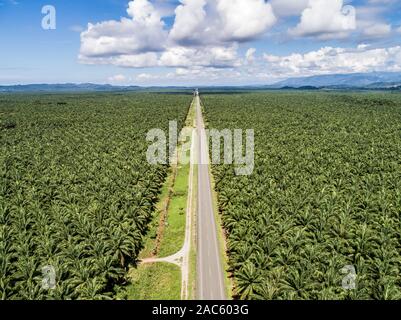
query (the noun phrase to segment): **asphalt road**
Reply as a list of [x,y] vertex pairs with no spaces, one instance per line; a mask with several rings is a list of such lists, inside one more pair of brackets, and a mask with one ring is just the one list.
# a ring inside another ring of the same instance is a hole
[[199,96],[196,96],[196,114],[197,135],[198,157],[198,193],[197,238],[198,247],[197,262],[197,299],[202,300],[226,300],[224,281],[224,275],[221,260],[216,221],[214,216],[209,168],[209,156],[208,143],[201,110]]

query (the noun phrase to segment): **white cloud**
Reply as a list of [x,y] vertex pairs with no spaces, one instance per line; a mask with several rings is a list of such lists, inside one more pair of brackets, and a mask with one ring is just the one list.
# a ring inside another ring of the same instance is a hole
[[286,56],[280,56],[265,54],[264,59],[267,64],[267,70],[272,76],[281,77],[304,76],[324,74],[369,72],[378,71],[401,71],[401,46],[386,48],[372,48],[366,45],[361,45],[354,49],[326,47],[303,54],[296,53]]
[[401,33],[401,26],[397,28],[397,32],[400,33]]
[[119,21],[107,21],[96,24],[88,24],[88,29],[81,33],[81,47],[79,59],[82,63],[91,64],[110,64],[123,67],[143,68],[155,66],[180,67],[191,67],[196,66],[221,68],[238,66],[240,62],[237,56],[238,42],[253,38],[264,32],[274,24],[275,18],[270,4],[262,0],[182,0],[180,5],[175,9],[175,21],[170,31],[166,30],[159,11],[149,0],[134,0],[129,2],[127,12],[130,18],[123,18]]
[[279,16],[293,16],[300,15],[303,11],[303,10],[307,8],[309,0],[271,0],[270,2],[273,8],[274,13]]
[[209,84],[213,81],[224,83],[239,83],[243,75],[238,71],[234,69],[222,69],[210,67],[205,67],[195,66],[197,67],[181,68],[177,68],[173,71],[168,73],[161,73],[157,74],[151,73],[142,73],[134,77],[135,83],[152,84],[160,84],[162,83],[168,85],[172,83],[172,81],[177,84],[188,84],[188,82],[195,83],[200,85],[205,84],[205,85]]
[[337,38],[342,38],[348,35],[349,32],[356,29],[356,11],[354,7],[350,6],[344,6],[344,0],[332,0],[328,1],[324,0],[309,0],[308,6],[302,13],[300,23],[294,28],[290,30],[290,34],[294,36],[315,36],[322,39]]
[[132,68],[170,67],[190,67],[197,66],[221,68],[235,67],[240,65],[240,61],[237,55],[237,46],[234,45],[229,47],[217,46],[213,46],[201,48],[196,48],[180,46],[170,47],[163,52],[159,54],[152,52],[134,55],[121,55],[105,57],[91,57],[89,58],[81,57],[81,63],[96,65],[94,64],[104,65],[108,64],[121,67]]
[[[348,73],[360,73],[378,71],[401,72],[401,45],[389,48],[374,48],[367,44],[361,44],[354,48],[326,47],[302,54],[298,53],[283,56],[264,54],[263,57],[255,56],[255,51],[251,47],[242,58],[246,62],[237,68],[223,68],[195,65],[187,65],[176,67],[174,72],[156,74],[150,73],[141,73],[133,79],[138,83],[168,84],[175,83],[185,84],[189,83],[204,84],[216,83],[231,84],[271,83],[284,78],[327,74]],[[245,63],[250,59],[252,64]],[[177,62],[169,62],[174,66]]]
[[120,74],[116,75],[115,75],[108,78],[108,81],[111,82],[123,82],[127,81],[127,79],[124,75]]
[[233,69],[221,69],[209,67],[193,67],[191,68],[177,68],[174,73],[169,73],[166,78],[173,79],[177,79],[183,81],[197,82],[210,83],[210,81],[220,81],[222,80],[230,82],[235,82],[239,80],[242,74],[238,71]]
[[181,0],[182,4],[177,7],[175,11],[175,19],[174,24],[170,33],[170,38],[176,42],[180,43],[195,42],[200,42],[202,39],[202,35],[205,31],[205,25],[206,13],[205,9],[206,1],[204,0]]
[[391,25],[383,23],[378,23],[371,25],[363,29],[363,34],[364,36],[377,38],[378,37],[382,37],[386,36],[390,34],[392,29],[391,26]]
[[156,66],[158,62],[157,55],[158,54],[151,52],[147,52],[149,53],[145,53],[134,55],[123,55],[115,58],[113,62],[115,65],[123,67],[127,67],[140,68]]
[[271,5],[263,0],[181,0],[182,4],[177,7],[175,21],[170,34],[171,39],[183,45],[191,44],[220,43],[238,41],[246,41],[254,38],[268,30],[276,21]]
[[108,64],[121,67],[132,68],[168,67],[178,67],[187,68],[196,66],[222,68],[236,67],[240,65],[240,60],[237,56],[237,45],[233,45],[229,47],[214,46],[199,48],[186,47],[182,46],[169,47],[163,52],[159,54],[152,52],[134,55],[121,55],[105,57],[87,58],[81,58],[81,62],[87,64],[95,64],[104,65]]
[[200,66],[204,67],[208,66],[213,67],[220,68],[238,66],[239,62],[237,56],[237,45],[233,45],[228,47],[222,46],[216,46],[197,48],[179,46],[168,48],[161,56],[159,65],[169,67],[187,67]]
[[153,52],[162,50],[167,36],[161,17],[150,2],[146,0],[135,0],[130,2],[127,12],[130,18],[123,18],[119,21],[112,20],[94,24],[89,23],[87,30],[81,33],[81,46],[80,53],[81,59],[85,60],[85,58],[96,57],[113,56],[127,54],[131,55],[140,54],[146,52]]
[[158,65],[158,55],[153,52],[146,52],[148,53],[135,54],[129,55],[131,54],[121,55],[114,55],[99,57],[90,57],[80,56],[80,62],[86,64],[101,64],[105,65],[108,64],[117,66],[121,67],[134,68],[138,68],[153,67]]
[[156,74],[144,73],[140,73],[142,74],[138,74],[135,78],[136,81],[142,82],[146,82],[154,80],[157,80],[163,78],[163,76]]
[[[130,68],[174,68],[175,70],[166,74],[142,73],[133,78],[137,81],[150,82],[175,79],[186,80],[202,79],[206,82],[218,79],[227,79],[233,83],[242,79],[265,81],[284,77],[334,73],[342,73],[380,71],[401,71],[400,47],[374,49],[365,43],[353,49],[326,47],[303,54],[295,53],[286,56],[268,55],[256,55],[256,49],[251,47],[241,56],[238,52],[244,50],[244,42],[256,39],[265,34],[276,22],[276,16],[283,18],[300,14],[300,22],[288,32],[295,37],[313,37],[319,39],[329,39],[345,37],[353,32],[362,36],[368,42],[391,33],[391,26],[379,20],[377,11],[365,10],[357,26],[356,12],[353,7],[343,5],[351,1],[343,0],[199,0],[180,0],[179,6],[175,1],[155,0],[134,0],[129,2],[126,18],[101,22],[96,24],[88,24],[88,29],[81,33],[81,48],[79,58],[81,63],[111,65]],[[162,20],[167,15],[175,20],[169,29]],[[121,74],[108,79],[113,82],[125,82]]]
[[271,5],[263,0],[217,0],[217,9],[222,21],[223,38],[230,41],[242,41],[251,39],[261,34],[274,25],[276,21],[276,18],[273,12]]
[[166,30],[159,8],[147,0],[134,0],[129,2],[127,13],[130,18],[122,18],[118,21],[113,20],[94,24],[88,24],[88,29],[81,33],[81,46],[79,58],[81,63],[92,64],[109,64],[124,67],[142,68],[151,67],[191,67],[195,66],[223,68],[238,66],[237,50],[239,42],[252,39],[265,32],[274,24],[276,19],[274,15],[270,4],[262,0],[181,0],[181,4],[175,9],[175,19],[171,30]]

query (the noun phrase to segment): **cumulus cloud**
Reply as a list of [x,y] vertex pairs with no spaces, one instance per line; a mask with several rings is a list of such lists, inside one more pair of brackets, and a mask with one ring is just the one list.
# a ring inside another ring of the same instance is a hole
[[217,10],[222,22],[222,38],[231,41],[242,41],[251,39],[259,35],[267,30],[276,22],[276,18],[273,12],[271,5],[263,0],[217,0]]
[[228,47],[220,46],[213,46],[200,48],[198,47],[193,47],[175,46],[166,48],[163,52],[158,54],[154,52],[150,52],[136,55],[120,55],[105,57],[101,57],[81,58],[81,62],[87,64],[112,65],[121,67],[132,68],[168,67],[183,67],[181,68],[197,66],[220,68],[226,68],[240,66],[240,60],[237,55],[237,45],[233,45]]
[[268,30],[276,21],[271,5],[263,0],[181,0],[175,11],[174,23],[168,31],[164,23],[159,9],[148,0],[134,0],[129,2],[127,13],[130,18],[122,18],[118,21],[113,20],[94,24],[88,24],[88,28],[81,35],[80,62],[88,64],[110,64],[123,67],[143,68],[153,66],[181,67],[198,66],[207,66],[219,68],[226,67],[232,67],[238,65],[237,51],[238,43],[253,39]]
[[81,33],[81,39],[80,58],[84,60],[93,57],[97,57],[114,56],[127,54],[132,55],[141,54],[147,52],[152,52],[161,51],[167,38],[167,33],[164,29],[164,23],[152,4],[146,0],[136,0],[129,2],[127,12],[130,18],[123,18],[119,21],[112,20],[94,24],[89,23],[87,30]]
[[252,39],[263,33],[271,27],[276,21],[271,5],[263,0],[181,0],[182,4],[177,7],[176,12],[175,21],[170,34],[171,39],[181,44],[191,44],[220,43],[236,41],[240,42]]
[[267,69],[272,75],[284,77],[317,75],[323,74],[371,72],[376,71],[401,71],[401,46],[386,48],[372,48],[367,45],[360,45],[356,48],[341,48],[325,47],[318,50],[302,54],[295,53],[287,56],[280,56],[265,54],[264,59],[267,64]]
[[[303,54],[294,53],[286,56],[268,55],[256,55],[256,49],[251,47],[242,54],[246,42],[256,40],[269,31],[278,19],[299,15],[299,22],[287,31],[294,37],[312,37],[323,40],[345,37],[351,33],[358,34],[367,42],[392,33],[392,27],[376,17],[377,11],[362,10],[357,24],[356,11],[353,7],[345,5],[351,1],[337,0],[184,0],[177,1],[152,0],[133,0],[128,2],[127,15],[119,20],[110,20],[88,25],[86,30],[81,33],[81,45],[79,59],[81,63],[110,65],[129,68],[172,68],[176,70],[165,74],[141,73],[134,80],[139,81],[153,81],[175,79],[189,80],[196,79],[212,80],[217,79],[230,79],[234,82],[239,79],[260,80],[317,74],[379,71],[401,71],[400,47],[374,49],[367,45],[361,45],[355,48],[342,48],[326,47]],[[121,74],[109,78],[110,82],[125,82]],[[167,14],[172,23],[167,25],[164,20]],[[377,4],[379,0],[371,0]]]
[[234,83],[239,80],[242,74],[238,70],[232,69],[221,69],[210,67],[193,67],[189,68],[177,68],[174,72],[167,74],[166,78],[171,79],[180,80],[184,82],[187,81],[193,82],[202,83],[210,84],[210,81],[218,81],[224,79],[225,82],[230,82]]
[[158,65],[158,55],[153,52],[145,52],[147,53],[136,54],[132,54],[114,55],[98,57],[90,57],[80,56],[80,62],[85,64],[96,65],[94,64],[104,65],[108,64],[121,67],[134,68],[140,68],[153,67]]
[[189,82],[196,83],[200,85],[205,84],[205,85],[210,84],[211,81],[223,81],[226,83],[241,83],[243,74],[235,69],[222,69],[210,67],[206,67],[194,66],[196,67],[182,68],[177,68],[173,71],[166,73],[160,73],[156,74],[152,73],[142,73],[134,77],[135,82],[142,83],[147,85],[152,84],[170,84],[172,80],[174,83],[186,85]]
[[206,12],[205,8],[206,2],[205,0],[181,0],[182,4],[177,7],[175,11],[175,21],[170,33],[170,38],[176,42],[184,44],[189,42],[192,43],[199,43],[204,35],[205,31],[206,17]]
[[148,82],[154,80],[158,80],[163,78],[163,75],[154,74],[146,73],[141,73],[136,76],[135,75],[135,80],[141,82]]
[[322,39],[337,38],[342,38],[348,35],[350,31],[356,30],[356,11],[354,7],[350,6],[344,6],[344,0],[332,0],[328,1],[324,0],[309,0],[307,8],[303,10],[299,24],[294,28],[290,29],[290,34],[294,36],[315,36]]
[[278,80],[285,78],[328,74],[345,73],[360,73],[378,71],[397,72],[401,72],[401,46],[397,46],[388,48],[374,48],[367,44],[361,44],[354,48],[326,47],[302,54],[298,53],[283,56],[266,54],[262,56],[255,56],[255,52],[253,48],[249,49],[244,56],[244,60],[252,60],[252,64],[245,64],[238,68],[218,68],[206,66],[199,66],[195,65],[178,67],[172,72],[162,74],[142,73],[135,77],[135,81],[146,83],[162,83],[169,84],[173,79],[175,83],[182,83],[195,82],[198,84],[209,84],[214,81],[228,84],[251,83],[273,83]]
[[274,13],[279,16],[294,16],[299,15],[307,8],[309,1],[310,0],[271,0],[270,2],[272,6]]
[[160,57],[160,65],[168,67],[176,67],[209,66],[219,68],[238,66],[239,62],[237,56],[237,45],[233,45],[229,47],[217,46],[198,48],[194,48],[180,46],[168,48]]

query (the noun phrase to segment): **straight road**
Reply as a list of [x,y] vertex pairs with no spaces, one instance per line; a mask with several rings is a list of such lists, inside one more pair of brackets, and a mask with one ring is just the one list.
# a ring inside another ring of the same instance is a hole
[[197,241],[198,245],[197,260],[197,299],[202,300],[226,300],[224,281],[224,275],[222,267],[216,222],[213,207],[209,166],[209,148],[200,103],[199,95],[196,93],[196,118],[197,134],[198,156],[198,190]]

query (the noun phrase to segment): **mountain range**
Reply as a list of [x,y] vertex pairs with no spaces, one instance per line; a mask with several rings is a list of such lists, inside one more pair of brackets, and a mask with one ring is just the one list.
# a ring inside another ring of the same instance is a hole
[[270,87],[276,88],[293,87],[291,88],[312,87],[320,88],[329,87],[335,87],[375,89],[383,89],[401,86],[401,73],[387,72],[375,72],[371,73],[362,73],[344,74],[322,75],[306,77],[292,78],[276,83]]
[[[294,78],[290,78],[271,85],[239,86],[214,86],[202,87],[202,91],[209,90],[232,90],[236,91],[241,90],[291,89],[296,89],[311,90],[315,89],[350,90],[401,90],[401,72],[397,73],[393,72],[375,72],[371,73],[336,74]],[[64,84],[36,84],[20,85],[0,86],[0,92],[60,92],[107,92],[130,91],[170,91],[191,90],[194,88],[177,86],[165,87],[115,86],[108,84],[99,84],[85,83],[81,84],[68,83]]]

